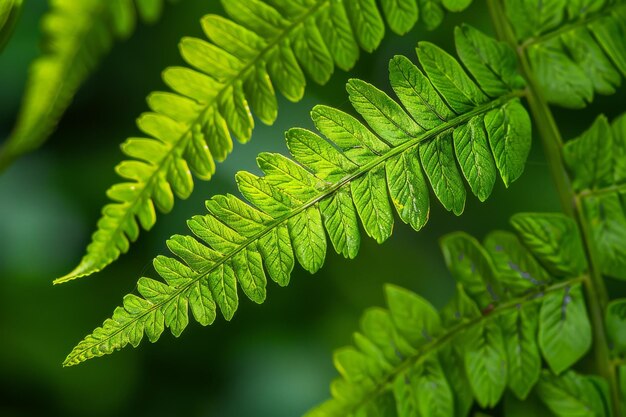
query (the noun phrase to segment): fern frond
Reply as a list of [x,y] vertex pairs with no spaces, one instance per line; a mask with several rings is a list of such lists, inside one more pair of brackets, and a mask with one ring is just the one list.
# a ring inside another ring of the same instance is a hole
[[[139,279],[138,290],[143,299],[131,294],[110,320],[79,344],[64,362],[69,366],[130,344],[137,345],[144,331],[153,342],[162,333],[164,322],[177,337],[188,323],[188,305],[199,323],[208,324],[215,320],[215,303],[229,321],[238,307],[237,283],[250,300],[260,303],[265,299],[266,278],[263,266],[271,278],[280,285],[287,285],[296,259],[306,271],[314,273],[323,265],[327,248],[326,231],[335,250],[346,257],[355,258],[360,240],[358,217],[369,236],[381,243],[391,235],[394,221],[392,203],[402,220],[418,230],[427,222],[429,213],[429,181],[436,196],[446,209],[458,215],[463,211],[466,195],[462,174],[480,200],[487,198],[495,182],[497,169],[507,186],[521,175],[530,146],[531,136],[528,114],[517,98],[519,91],[509,89],[521,82],[499,54],[513,53],[490,38],[480,34],[480,50],[492,52],[471,60],[472,50],[460,54],[480,85],[500,86],[501,96],[491,96],[482,91],[452,56],[431,43],[421,42],[416,52],[426,75],[405,57],[399,55],[389,62],[391,85],[407,110],[380,90],[361,80],[351,79],[347,85],[351,103],[372,130],[350,115],[326,106],[316,106],[311,113],[313,121],[326,140],[311,131],[295,128],[286,132],[287,145],[295,161],[278,154],[261,153],[256,161],[266,176],[259,177],[244,171],[237,174],[238,188],[249,204],[232,195],[216,196],[207,202],[208,215],[192,217],[187,226],[202,243],[189,236],[175,236],[168,241],[169,248],[179,259],[156,257],[154,267],[167,283],[145,278]],[[476,30],[465,27],[455,32],[459,39]]]
[[595,93],[607,95],[614,93],[621,83],[622,76],[626,76],[626,4],[624,0],[579,1],[506,0],[507,13],[519,40],[528,56],[535,78],[545,97],[550,103],[569,108],[582,108],[592,101]]
[[[263,123],[272,124],[278,114],[275,88],[291,101],[301,100],[305,89],[305,72],[315,83],[324,84],[329,80],[336,66],[345,70],[352,68],[359,56],[359,47],[368,52],[377,48],[385,33],[383,14],[393,32],[402,34],[409,30],[419,18],[416,0],[386,0],[381,2],[382,14],[374,0],[224,0],[223,5],[230,20],[214,15],[204,16],[202,25],[209,41],[186,37],[179,43],[182,56],[192,68],[167,68],[163,79],[175,93],[154,93],[147,99],[152,112],[144,115],[138,120],[138,126],[150,139],[130,138],[122,147],[125,154],[134,159],[120,163],[116,170],[127,182],[115,185],[107,193],[114,202],[106,206],[85,256],[74,270],[55,282],[60,283],[97,272],[126,252],[139,233],[138,219],[143,229],[150,229],[156,221],[155,204],[160,212],[170,212],[174,203],[174,197],[187,198],[193,190],[192,171],[198,178],[209,180],[215,169],[215,161],[223,161],[232,149],[231,135],[244,143],[250,139],[254,125],[250,108]],[[438,0],[428,2],[430,7],[444,13]]]
[[[306,417],[405,416],[465,417],[475,401],[481,408],[492,408],[499,403],[507,387],[519,400],[525,400],[533,388],[549,409],[559,401],[572,402],[568,415],[585,410],[596,416],[605,415],[601,392],[595,389],[580,390],[591,387],[591,380],[567,370],[590,349],[592,335],[581,286],[586,276],[567,275],[559,279],[544,269],[546,248],[555,248],[564,239],[581,240],[572,220],[559,215],[521,214],[515,222],[542,223],[546,218],[559,219],[558,225],[546,223],[543,232],[558,238],[544,241],[545,234],[536,238],[545,243],[545,247],[525,246],[530,237],[525,231],[518,236],[501,230],[488,234],[483,246],[466,233],[455,233],[442,238],[441,243],[447,265],[457,282],[457,291],[453,299],[439,312],[423,298],[407,290],[391,285],[385,287],[387,309],[374,307],[366,310],[360,321],[360,329],[353,334],[354,346],[340,348],[335,352],[333,361],[340,375],[331,385],[332,398],[309,412]],[[581,253],[560,253],[559,263],[566,263]],[[542,357],[554,372],[541,372]],[[386,413],[379,412],[384,405]]]
[[50,0],[50,11],[43,17],[44,49],[43,54],[33,62],[17,122],[10,136],[0,149],[0,169],[4,168],[20,155],[33,150],[41,145],[51,133],[80,86],[104,55],[109,51],[114,39],[129,37],[134,28],[137,14],[145,21],[151,22],[157,19],[165,0]]
[[7,0],[0,3],[0,52],[3,50],[12,34],[21,10],[23,0]]
[[626,280],[626,209],[626,114],[622,114],[611,123],[602,115],[598,117],[590,128],[578,137],[567,142],[564,148],[565,161],[573,176],[572,184],[581,201],[586,220],[590,226],[592,235],[603,273],[612,277]]

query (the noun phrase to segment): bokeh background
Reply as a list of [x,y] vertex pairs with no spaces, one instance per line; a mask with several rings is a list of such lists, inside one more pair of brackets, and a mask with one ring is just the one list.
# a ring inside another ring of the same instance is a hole
[[[223,13],[217,0],[188,0],[167,8],[159,24],[139,27],[134,37],[117,45],[83,87],[51,139],[38,151],[22,158],[0,176],[0,416],[77,416],[296,417],[328,397],[328,384],[335,374],[331,359],[331,351],[350,342],[361,312],[370,305],[383,305],[382,285],[388,281],[412,289],[441,307],[452,295],[453,285],[438,248],[438,238],[451,231],[464,230],[482,239],[492,229],[508,229],[508,218],[517,211],[557,211],[559,207],[539,141],[535,140],[524,176],[507,190],[499,182],[490,201],[482,203],[470,196],[463,217],[457,218],[433,202],[430,222],[419,234],[397,220],[393,236],[381,246],[364,237],[358,258],[350,262],[329,251],[324,268],[315,277],[296,267],[289,287],[283,289],[270,282],[266,304],[260,306],[242,298],[241,307],[230,324],[219,317],[214,325],[205,329],[193,322],[177,341],[166,331],[157,345],[144,342],[139,349],[130,349],[65,370],[60,364],[73,345],[109,316],[142,275],[155,276],[151,263],[153,256],[166,253],[165,240],[174,233],[186,233],[185,219],[204,210],[203,201],[215,193],[235,192],[234,173],[243,169],[258,172],[254,160],[258,151],[286,152],[282,132],[293,126],[312,127],[308,114],[313,105],[321,103],[348,110],[349,104],[343,87],[349,75],[339,70],[327,86],[310,85],[305,100],[293,105],[281,98],[279,117],[273,127],[259,125],[250,144],[238,145],[211,182],[197,182],[192,199],[178,202],[173,213],[162,217],[151,232],[143,234],[128,254],[100,274],[54,288],[51,280],[68,272],[80,259],[105,202],[105,189],[118,180],[112,169],[123,158],[118,146],[126,137],[138,134],[133,119],[147,109],[144,98],[149,92],[165,88],[159,76],[165,66],[183,64],[176,47],[181,36],[202,36],[198,18],[207,13]],[[15,120],[30,61],[39,54],[39,22],[48,5],[43,1],[28,1],[13,40],[0,56],[0,141],[7,137]],[[432,33],[417,28],[403,38],[389,34],[376,54],[364,54],[350,76],[362,78],[388,91],[387,62],[395,53],[413,57],[417,40],[430,40],[452,51],[452,27],[464,21],[492,34],[484,2],[478,0],[465,14],[448,16],[443,26]],[[612,97],[598,97],[588,111],[556,111],[566,139],[578,135],[600,111],[614,118],[626,97],[624,89]]]

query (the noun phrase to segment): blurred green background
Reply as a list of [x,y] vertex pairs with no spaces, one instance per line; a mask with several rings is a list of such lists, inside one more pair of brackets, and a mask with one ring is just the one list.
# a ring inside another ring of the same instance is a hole
[[[438,250],[437,239],[449,231],[464,230],[480,238],[493,229],[508,228],[508,218],[517,211],[556,211],[558,204],[539,141],[535,141],[524,176],[507,191],[500,182],[486,204],[469,197],[464,215],[458,219],[434,202],[430,222],[420,234],[398,221],[392,238],[380,246],[364,237],[359,257],[351,262],[329,252],[324,269],[313,277],[297,266],[288,289],[269,284],[267,303],[259,306],[242,299],[240,309],[230,324],[219,318],[209,329],[192,323],[177,341],[167,331],[156,345],[146,342],[138,349],[130,349],[65,370],[60,365],[74,344],[105,319],[126,293],[132,292],[140,275],[154,276],[150,259],[166,251],[165,240],[174,233],[186,233],[185,219],[204,210],[203,201],[216,193],[235,192],[233,174],[242,169],[258,172],[254,160],[259,151],[286,152],[282,133],[291,126],[312,127],[308,114],[313,105],[321,103],[349,109],[344,86],[349,74],[338,70],[328,86],[310,85],[305,100],[295,105],[280,99],[280,116],[273,127],[259,125],[250,144],[236,145],[233,154],[219,167],[213,182],[198,182],[192,199],[178,202],[173,214],[162,216],[153,231],[143,234],[128,254],[99,275],[53,288],[51,280],[68,272],[80,259],[104,203],[106,189],[117,180],[112,168],[123,158],[118,146],[126,137],[138,134],[133,119],[147,109],[144,98],[149,92],[165,88],[159,74],[165,66],[183,64],[176,47],[181,36],[202,36],[198,20],[204,13],[223,13],[216,0],[188,0],[167,8],[163,18],[156,26],[140,26],[134,38],[118,44],[83,87],[51,139],[38,151],[25,157],[0,176],[0,416],[152,416],[288,417],[300,415],[327,397],[329,380],[334,376],[330,352],[349,342],[364,308],[383,303],[382,286],[385,281],[403,285],[429,298],[436,306],[442,306],[452,294],[453,284]],[[45,1],[31,1],[26,4],[14,38],[0,57],[0,141],[7,137],[16,117],[29,63],[39,53],[39,21],[47,6]],[[431,33],[416,29],[404,37],[389,35],[375,54],[364,54],[351,76],[362,78],[388,90],[387,62],[395,53],[414,57],[413,48],[418,40],[429,40],[452,50],[452,26],[464,21],[492,34],[484,2],[478,1],[465,14],[448,16],[443,27]],[[613,97],[598,97],[588,111],[556,112],[566,138],[578,135],[601,111],[614,118],[625,98],[624,88]]]

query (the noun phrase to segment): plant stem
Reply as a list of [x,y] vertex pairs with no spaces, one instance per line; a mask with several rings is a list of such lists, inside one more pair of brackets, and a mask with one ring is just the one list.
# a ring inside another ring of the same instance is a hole
[[561,135],[548,104],[542,94],[542,90],[535,79],[526,54],[526,49],[518,44],[512,28],[507,19],[500,0],[488,0],[489,11],[498,37],[508,43],[515,49],[522,74],[527,82],[527,99],[536,125],[541,137],[544,150],[562,207],[564,212],[575,220],[581,231],[589,268],[589,277],[584,281],[589,309],[594,330],[594,348],[595,364],[597,373],[607,379],[610,387],[613,413],[614,417],[621,417],[620,402],[620,395],[615,366],[611,360],[604,325],[604,312],[608,303],[608,296],[598,261],[592,234],[583,212],[581,201],[573,190],[564,162],[562,153],[563,143]]

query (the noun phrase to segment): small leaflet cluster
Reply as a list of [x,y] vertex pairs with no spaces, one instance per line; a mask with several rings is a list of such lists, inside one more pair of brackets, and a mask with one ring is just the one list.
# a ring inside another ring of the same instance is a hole
[[402,221],[419,230],[428,220],[430,202],[428,183],[443,206],[458,215],[463,211],[466,195],[463,177],[480,201],[489,197],[498,173],[507,186],[521,175],[531,142],[530,119],[517,97],[524,84],[515,70],[515,61],[510,48],[465,25],[455,32],[458,53],[474,80],[455,58],[433,44],[425,42],[418,44],[417,55],[424,72],[402,55],[390,61],[390,81],[400,103],[368,83],[354,79],[347,84],[350,101],[370,127],[344,112],[325,106],[316,106],[312,112],[313,121],[324,138],[309,130],[295,128],[286,132],[287,143],[293,160],[279,154],[261,153],[257,161],[265,176],[261,177],[245,172],[237,173],[238,186],[247,203],[232,195],[215,196],[206,203],[209,214],[194,216],[187,224],[196,237],[177,235],[168,240],[167,245],[177,259],[161,256],[155,258],[154,267],[165,282],[141,277],[137,287],[140,295],[128,294],[113,316],[78,345],[66,359],[65,365],[73,365],[93,357],[110,353],[129,344],[137,346],[145,333],[151,341],[157,340],[166,326],[178,337],[189,322],[189,308],[197,321],[204,325],[212,323],[218,306],[226,320],[230,320],[238,306],[238,285],[248,298],[258,303],[265,301],[267,275],[281,286],[287,285],[296,259],[305,270],[314,273],[322,267],[327,249],[327,235],[336,252],[353,259],[357,254],[360,242],[359,219],[366,233],[380,243],[392,234],[394,221],[393,206]]
[[[95,232],[83,258],[75,269],[54,282],[61,283],[98,272],[128,250],[131,242],[137,239],[141,228],[148,230],[156,223],[156,212],[168,213],[172,210],[175,197],[186,199],[193,191],[194,177],[209,181],[215,170],[215,161],[223,161],[233,149],[232,137],[243,143],[250,141],[254,125],[253,112],[264,124],[272,124],[277,117],[278,107],[275,89],[293,103],[303,98],[306,84],[305,74],[316,83],[323,84],[329,80],[336,66],[346,71],[352,68],[359,57],[360,49],[371,52],[377,48],[385,34],[385,19],[391,31],[403,35],[414,26],[420,15],[430,30],[439,25],[445,12],[440,0],[381,0],[381,10],[375,0],[221,0],[228,18],[217,15],[206,15],[200,21],[208,40],[186,37],[179,44],[181,56],[191,67],[170,67],[163,72],[163,79],[172,92],[154,92],[146,100],[151,111],[140,116],[136,124],[145,136],[128,139],[122,146],[123,152],[132,159],[121,162],[115,170],[126,181],[112,186],[106,193],[113,202],[104,207]],[[469,0],[446,0],[443,5],[456,12],[468,6]]]
[[507,13],[519,39],[524,47],[534,74],[544,96],[550,103],[569,108],[582,108],[592,101],[595,93],[606,95],[614,94],[626,73],[626,3],[622,0],[578,0],[574,1],[562,0],[541,1],[533,0],[505,0]]
[[[569,369],[590,349],[592,341],[591,328],[581,287],[581,279],[586,270],[576,259],[584,257],[578,231],[573,220],[559,214],[518,214],[511,221],[517,233],[498,231],[490,233],[481,244],[466,233],[456,233],[443,237],[441,245],[448,268],[457,282],[457,290],[453,299],[439,312],[426,300],[410,291],[391,285],[385,287],[387,308],[370,308],[361,317],[359,330],[353,334],[354,345],[336,350],[333,361],[340,375],[331,385],[332,398],[309,412],[305,417],[401,417],[418,416],[441,417],[465,417],[476,402],[481,409],[495,408],[505,394],[513,401],[537,401],[558,415],[609,416],[609,411],[605,408],[606,384],[600,380],[580,375]],[[575,250],[560,250],[563,244],[575,240]],[[543,230],[544,234],[536,235],[532,230]],[[549,368],[542,371],[543,361]]]

